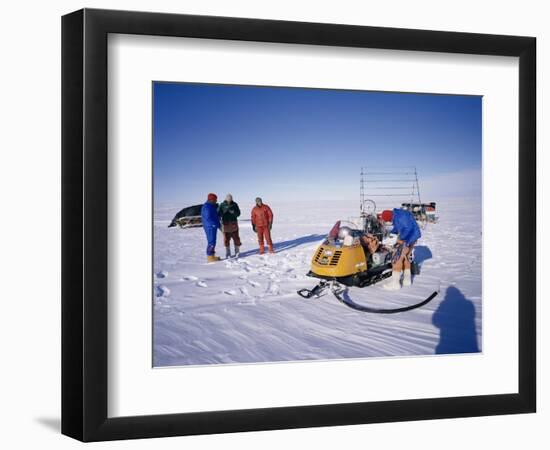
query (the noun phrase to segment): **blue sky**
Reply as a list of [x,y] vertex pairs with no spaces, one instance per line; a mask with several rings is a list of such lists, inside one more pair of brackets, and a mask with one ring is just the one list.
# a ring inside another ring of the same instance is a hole
[[153,87],[153,149],[155,202],[177,202],[183,206],[204,201],[208,192],[215,192],[221,197],[230,192],[240,201],[249,201],[258,195],[267,200],[291,200],[357,198],[360,167],[379,168],[416,166],[420,176],[421,190],[433,200],[442,195],[479,195],[481,183],[481,97],[314,89],[215,85],[154,82]]

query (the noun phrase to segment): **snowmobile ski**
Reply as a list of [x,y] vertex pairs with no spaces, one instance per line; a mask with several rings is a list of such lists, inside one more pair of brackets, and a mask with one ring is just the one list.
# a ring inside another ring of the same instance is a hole
[[321,282],[317,284],[314,288],[310,290],[308,289],[301,289],[297,291],[298,295],[299,295],[304,298],[308,299],[314,297],[320,297],[320,296],[325,290],[329,288],[331,283],[328,281],[321,281]]

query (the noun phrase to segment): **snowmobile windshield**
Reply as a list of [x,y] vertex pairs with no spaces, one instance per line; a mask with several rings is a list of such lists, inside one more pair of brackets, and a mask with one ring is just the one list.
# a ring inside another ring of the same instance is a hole
[[337,221],[330,231],[325,241],[326,244],[340,247],[345,246],[349,246],[353,245],[357,243],[362,233],[360,229],[354,223],[347,221]]

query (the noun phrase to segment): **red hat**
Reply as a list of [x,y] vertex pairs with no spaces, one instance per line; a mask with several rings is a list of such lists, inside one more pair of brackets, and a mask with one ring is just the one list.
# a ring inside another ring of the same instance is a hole
[[209,193],[207,197],[207,200],[210,201],[216,202],[217,200],[217,195],[213,193]]
[[393,219],[393,212],[390,210],[385,210],[381,213],[381,217],[383,221],[387,222],[391,222]]

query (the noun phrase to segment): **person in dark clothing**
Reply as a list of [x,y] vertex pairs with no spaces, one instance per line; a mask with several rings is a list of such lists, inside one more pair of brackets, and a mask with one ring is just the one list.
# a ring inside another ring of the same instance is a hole
[[215,255],[215,251],[217,232],[217,230],[221,227],[218,213],[217,196],[212,193],[209,193],[206,201],[201,208],[201,217],[203,228],[205,232],[207,240],[207,247],[206,251],[207,257],[207,262],[211,262],[220,261],[219,257]]
[[224,242],[226,250],[226,258],[231,258],[230,245],[230,241],[233,240],[235,253],[235,257],[239,257],[241,242],[239,235],[238,216],[239,218],[241,212],[237,203],[233,201],[233,198],[231,194],[227,194],[226,199],[218,206],[218,212],[222,225],[222,231],[224,235]]

